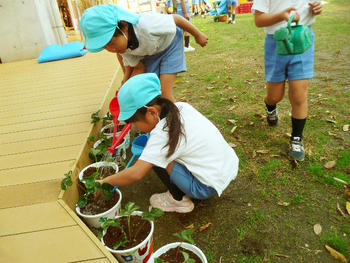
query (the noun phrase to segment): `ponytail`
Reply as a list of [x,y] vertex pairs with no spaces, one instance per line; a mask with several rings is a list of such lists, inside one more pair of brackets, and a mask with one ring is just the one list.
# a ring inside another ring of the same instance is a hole
[[[166,156],[167,158],[171,156],[175,151],[179,141],[181,135],[185,136],[183,130],[183,126],[181,122],[180,112],[174,103],[167,99],[161,96],[156,96],[153,100],[149,102],[146,106],[150,106],[159,105],[161,108],[160,119],[166,118],[166,124],[163,129],[164,130],[168,127],[168,143],[162,148],[169,146],[168,152]],[[138,120],[142,116],[143,118],[147,111],[148,110],[144,107],[138,109],[132,117],[125,122],[129,123]]]

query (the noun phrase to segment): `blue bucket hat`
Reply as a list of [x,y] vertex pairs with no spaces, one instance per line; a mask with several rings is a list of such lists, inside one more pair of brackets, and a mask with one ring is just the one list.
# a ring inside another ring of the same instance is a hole
[[119,21],[125,21],[135,25],[138,22],[140,15],[133,13],[114,4],[108,4],[106,5],[99,5],[86,9],[82,16],[80,23],[80,27],[84,35],[85,39],[85,44],[88,51],[93,52],[97,52],[101,51],[106,44],[111,40],[114,34],[115,30],[118,25]]
[[135,76],[126,81],[119,91],[118,94],[118,99],[120,110],[118,120],[122,121],[127,120],[135,114],[138,109],[146,105],[157,96],[161,95],[161,87],[160,82],[158,76],[154,73],[143,73]]

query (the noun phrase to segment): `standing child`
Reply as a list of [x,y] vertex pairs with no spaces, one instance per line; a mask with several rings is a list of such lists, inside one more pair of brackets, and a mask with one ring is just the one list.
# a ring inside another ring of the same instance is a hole
[[226,0],[227,2],[228,18],[229,16],[228,21],[228,23],[231,24],[235,24],[235,11],[236,7],[238,4],[238,0]]
[[292,135],[290,141],[290,157],[295,160],[302,161],[305,155],[304,151],[302,135],[307,115],[307,94],[308,80],[313,77],[314,49],[314,44],[302,54],[282,56],[276,54],[276,41],[273,37],[274,32],[278,29],[285,26],[292,12],[297,12],[294,20],[305,26],[310,26],[315,20],[314,16],[320,14],[322,11],[321,3],[317,1],[313,2],[306,0],[255,0],[252,8],[255,18],[255,24],[259,27],[264,27],[266,33],[264,53],[265,65],[265,78],[267,82],[267,94],[264,101],[266,105],[267,121],[270,126],[277,125],[278,121],[277,103],[282,100],[284,96],[286,80],[288,79],[289,91],[289,98],[292,108]]
[[[181,15],[185,20],[191,21],[190,9],[189,8],[188,0],[177,0],[177,14]],[[184,52],[190,52],[196,50],[190,44],[190,36],[189,32],[184,29]]]
[[145,72],[152,72],[157,74],[160,79],[162,90],[162,95],[170,100],[175,101],[172,90],[177,74],[186,71],[186,64],[184,54],[182,29],[192,34],[195,38],[197,43],[202,46],[206,45],[208,38],[191,23],[179,15],[170,15],[151,13],[136,14],[112,4],[106,5],[98,5],[88,9],[83,14],[80,25],[85,38],[86,48],[92,52],[98,52],[104,49],[110,52],[116,53],[119,61],[122,66],[124,73],[123,83],[132,76]]
[[194,205],[190,198],[199,199],[208,199],[216,194],[220,196],[222,192],[237,175],[239,161],[234,151],[228,144],[218,130],[208,119],[187,103],[181,102],[174,103],[161,96],[159,78],[153,73],[145,73],[133,77],[124,83],[118,94],[118,99],[120,107],[120,113],[118,120],[133,123],[136,128],[151,135],[141,155],[134,165],[102,180],[101,183],[108,183],[115,186],[121,186],[131,184],[140,180],[153,168],[168,190],[164,193],[152,195],[150,199],[151,205],[164,211],[171,212],[187,213],[193,211]]

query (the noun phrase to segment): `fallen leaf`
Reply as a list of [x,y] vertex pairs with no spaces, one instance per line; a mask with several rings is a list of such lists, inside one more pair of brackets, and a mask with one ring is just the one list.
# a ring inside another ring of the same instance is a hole
[[330,123],[331,123],[335,124],[336,122],[336,121],[329,119],[325,120]]
[[204,96],[200,96],[200,98],[204,99],[206,97]]
[[256,152],[260,154],[265,154],[269,153],[269,150],[257,150]]
[[290,138],[291,137],[291,133],[285,133],[284,135],[288,138]]
[[336,161],[330,161],[325,164],[324,165],[325,168],[330,169],[334,167],[336,163]]
[[310,148],[306,150],[306,152],[308,156],[312,156],[312,150]]
[[269,156],[273,157],[280,157],[280,155],[276,154],[273,154]]
[[252,157],[255,158],[256,156],[257,155],[255,150],[253,150],[253,152]]
[[261,120],[264,120],[265,116],[261,114],[255,114],[253,115]]
[[252,126],[254,125],[254,122],[250,122],[249,125]]
[[348,197],[350,197],[350,189],[348,188],[346,188],[345,191],[345,195]]
[[337,203],[337,209],[340,214],[344,217],[347,216],[345,214],[340,207],[339,203]]
[[280,254],[273,254],[278,257],[289,258],[289,256],[288,255]]
[[283,201],[279,201],[278,204],[278,205],[287,207],[288,206],[291,204],[288,202]]
[[207,222],[207,224],[200,227],[199,230],[201,232],[208,228],[211,224],[212,225],[213,224],[209,222],[208,224]]
[[236,120],[232,119],[227,119],[226,122],[228,124],[235,124],[236,122]]
[[237,126],[234,126],[231,130],[230,132],[232,135],[237,128]]
[[207,90],[211,90],[215,88],[216,87],[207,87]]
[[291,161],[292,169],[296,169],[298,166],[298,161],[295,159],[294,159]]
[[326,159],[326,157],[321,156],[319,159],[319,161],[322,161]]
[[349,184],[343,180],[336,177],[333,177],[334,180],[345,185]]
[[322,231],[322,228],[320,224],[315,224],[313,228],[314,232],[316,235],[320,235]]
[[342,129],[343,129],[344,133],[345,132],[349,131],[349,124],[345,124],[347,125],[344,125]]
[[233,143],[229,143],[229,145],[232,149],[233,148],[237,147],[237,145]]
[[194,227],[194,223],[191,224],[187,226],[184,226],[185,229],[193,229]]
[[236,105],[234,105],[230,107],[229,110],[230,111],[231,111],[236,108]]
[[346,202],[346,209],[349,215],[350,215],[350,202]]
[[332,257],[344,263],[347,263],[348,262],[346,258],[345,258],[343,254],[342,254],[331,247],[327,245],[325,245],[326,250],[330,253]]

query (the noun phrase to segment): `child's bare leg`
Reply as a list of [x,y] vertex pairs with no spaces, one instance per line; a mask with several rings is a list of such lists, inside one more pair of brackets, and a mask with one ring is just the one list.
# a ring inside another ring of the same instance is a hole
[[276,126],[278,123],[278,113],[276,104],[283,99],[285,91],[285,83],[284,81],[282,82],[267,82],[267,94],[264,100],[266,105],[266,117],[267,123],[271,126]]
[[175,73],[171,74],[160,74],[160,80],[161,86],[162,96],[168,99],[173,102],[175,102],[175,98],[173,95],[173,86],[176,79],[177,74]]
[[284,81],[282,82],[267,82],[267,88],[266,86],[267,92],[267,94],[264,100],[266,104],[271,105],[271,106],[275,105],[283,99],[285,91],[285,83]]
[[308,107],[307,96],[308,79],[302,79],[304,80],[299,80],[289,81],[289,98],[292,108],[292,117],[298,119],[305,119],[307,116]]

